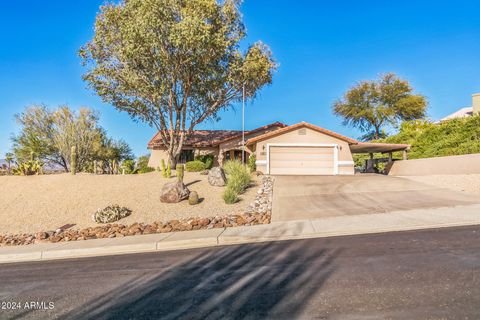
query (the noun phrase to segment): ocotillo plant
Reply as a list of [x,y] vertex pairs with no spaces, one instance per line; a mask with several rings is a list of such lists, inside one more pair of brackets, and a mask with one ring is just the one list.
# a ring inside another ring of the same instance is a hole
[[167,178],[167,174],[166,167],[164,159],[161,159],[161,168],[162,176],[165,178]]
[[77,147],[73,146],[71,148],[71,153],[70,170],[72,175],[75,175],[76,173],[76,148]]
[[180,164],[177,164],[176,167],[176,174],[178,181],[183,183],[184,173],[184,166]]

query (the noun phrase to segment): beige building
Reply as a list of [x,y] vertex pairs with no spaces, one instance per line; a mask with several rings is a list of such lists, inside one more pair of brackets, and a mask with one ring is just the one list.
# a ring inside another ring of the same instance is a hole
[[[304,122],[289,126],[277,122],[245,133],[245,160],[253,153],[256,158],[257,170],[266,174],[279,175],[350,175],[355,173],[352,153],[388,153],[390,157],[393,151],[408,150],[409,146],[401,144],[382,144],[361,142],[315,125]],[[215,131],[202,130],[196,131],[187,140],[179,159],[181,163],[193,160],[196,155],[213,154],[216,165],[221,165],[224,161],[232,159],[242,159],[242,134],[238,131]],[[167,160],[168,156],[157,134],[149,143],[148,147],[151,151],[150,166],[155,167],[160,166],[161,159]]]
[[441,119],[440,121],[447,121],[452,119],[459,118],[469,117],[475,114],[480,114],[480,93],[478,93],[472,95],[472,106],[470,107],[466,107],[462,108],[447,116]]

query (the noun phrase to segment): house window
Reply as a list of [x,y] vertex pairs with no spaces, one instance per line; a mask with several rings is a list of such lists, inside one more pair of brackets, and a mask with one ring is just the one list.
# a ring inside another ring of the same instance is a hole
[[[240,150],[229,150],[224,153],[224,157],[225,161],[232,160],[241,160],[242,158],[242,151]],[[245,152],[244,162],[247,162],[248,156],[249,158],[249,153],[247,152]]]
[[179,163],[181,163],[183,164],[187,162],[195,160],[194,159],[194,150],[192,149],[188,150],[182,150],[179,157]]

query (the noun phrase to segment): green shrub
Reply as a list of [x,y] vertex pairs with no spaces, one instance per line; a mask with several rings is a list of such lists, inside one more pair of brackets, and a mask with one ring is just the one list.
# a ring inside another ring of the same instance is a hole
[[149,167],[148,165],[149,159],[149,155],[143,155],[145,156],[140,156],[137,161],[137,169],[132,173],[144,174],[142,173],[147,173],[155,171],[155,168]]
[[227,186],[223,194],[223,198],[226,204],[233,204],[237,202],[238,202],[238,193],[236,192],[231,188]]
[[197,161],[200,161],[204,163],[206,167],[206,169],[211,169],[213,165],[214,161],[214,156],[212,155],[199,155],[195,157],[196,162]]
[[248,167],[251,173],[256,171],[256,158],[255,154],[251,154],[248,159]]
[[131,174],[134,172],[135,168],[135,161],[131,159],[127,159],[122,162],[121,168],[125,170],[125,174]]
[[249,186],[251,182],[251,175],[249,171],[246,166],[239,161],[234,160],[232,161],[227,161],[224,165],[224,170],[227,175],[227,187],[223,195],[224,201],[228,204],[235,203],[238,199],[238,195],[242,194]]
[[185,166],[186,171],[191,172],[197,172],[204,171],[206,168],[206,164],[201,161],[195,160],[196,161],[191,161],[186,163]]
[[12,168],[13,175],[22,175],[26,176],[31,175],[35,175],[42,174],[43,166],[43,164],[38,160],[29,160],[19,164],[16,168]]
[[229,175],[233,173],[233,172],[237,172],[241,171],[244,167],[244,165],[238,160],[228,160],[230,161],[226,161],[223,165],[223,168],[227,176],[228,175]]
[[138,168],[136,171],[136,173],[141,174],[152,172],[156,171],[155,170],[154,168],[150,167],[144,167],[142,168]]
[[238,194],[242,194],[249,186],[251,182],[251,176],[247,169],[244,167],[242,171],[235,172],[233,173],[227,177],[227,186],[231,187],[234,191],[238,192]]

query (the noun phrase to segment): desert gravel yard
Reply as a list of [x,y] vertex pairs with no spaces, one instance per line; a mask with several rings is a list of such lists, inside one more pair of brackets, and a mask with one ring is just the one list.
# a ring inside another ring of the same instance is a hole
[[229,214],[242,213],[245,209],[255,198],[256,190],[254,186],[248,189],[241,197],[240,201],[232,205],[225,204],[222,198],[223,187],[212,187],[207,180],[207,176],[189,172],[185,173],[184,182],[191,191],[197,191],[202,202],[192,207],[186,200],[176,204],[169,204],[161,203],[159,199],[161,187],[168,181],[172,181],[177,178],[165,179],[157,172],[147,174],[133,175],[104,175],[78,174],[74,176],[67,174],[21,177],[22,176],[0,176],[0,234],[29,233],[56,229],[67,224],[75,224],[74,228],[82,228],[99,225],[92,221],[91,216],[97,209],[116,204],[130,208],[133,212],[131,216],[121,220],[117,223],[128,224],[136,222],[148,223],[193,217],[209,217]]
[[461,174],[457,175],[440,175],[418,176],[402,176],[404,178],[427,184],[432,185],[443,188],[446,188],[458,191],[462,191],[472,193],[480,194],[480,174]]

